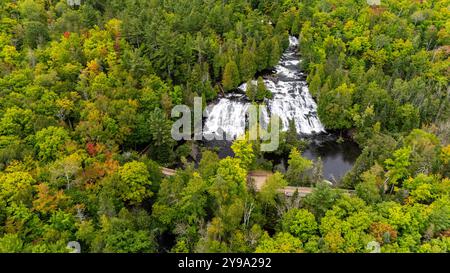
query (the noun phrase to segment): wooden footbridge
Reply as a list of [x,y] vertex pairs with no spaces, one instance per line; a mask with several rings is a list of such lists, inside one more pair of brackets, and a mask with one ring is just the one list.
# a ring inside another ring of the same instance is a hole
[[176,174],[176,170],[171,169],[162,167],[161,170],[162,174],[166,176],[174,176]]
[[[250,171],[248,174],[248,181],[254,185],[256,191],[260,191],[263,187],[267,181],[267,179],[274,173],[267,171]],[[289,197],[293,196],[297,191],[300,197],[304,197],[309,194],[313,192],[314,188],[310,187],[298,187],[288,186],[278,190],[279,192],[284,194],[284,195]],[[162,174],[166,176],[172,176],[176,174],[176,170],[171,169],[167,168],[161,168]],[[346,193],[351,193],[354,191],[342,190]]]
[[[260,191],[263,187],[267,181],[269,177],[273,175],[273,173],[272,172],[264,171],[252,171],[248,173],[248,179],[250,183],[253,183],[253,187],[254,185],[256,191]],[[314,188],[308,187],[296,187],[288,186],[278,190],[279,192],[284,194],[289,197],[294,195],[295,192],[298,191],[299,197],[303,197],[311,193],[313,193],[312,192]]]

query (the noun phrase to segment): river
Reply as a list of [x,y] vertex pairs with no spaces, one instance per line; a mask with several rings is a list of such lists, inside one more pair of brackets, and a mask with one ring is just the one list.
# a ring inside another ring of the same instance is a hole
[[[263,77],[267,89],[271,91],[273,95],[272,99],[265,99],[264,103],[268,111],[262,111],[262,125],[266,126],[272,113],[280,117],[282,130],[287,131],[290,119],[294,121],[297,133],[302,137],[308,139],[310,144],[302,153],[307,158],[315,160],[320,157],[323,163],[323,172],[325,178],[331,181],[338,181],[353,165],[360,152],[358,145],[350,140],[338,144],[336,135],[328,133],[320,121],[317,112],[317,105],[309,92],[305,74],[299,68],[298,39],[291,36],[289,40],[289,46],[282,56],[279,63],[274,69],[273,73]],[[204,122],[204,135],[220,135],[235,138],[245,132],[247,124],[246,113],[251,104],[245,96],[246,84],[240,85],[236,92],[229,93],[214,102],[209,104],[206,111],[208,115]],[[221,158],[232,154],[230,147],[231,142],[225,141],[206,141],[205,146],[216,148]]]

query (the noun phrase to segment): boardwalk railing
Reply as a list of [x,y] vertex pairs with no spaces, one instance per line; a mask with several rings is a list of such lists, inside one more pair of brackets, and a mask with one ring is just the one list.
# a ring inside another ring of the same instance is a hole
[[[267,171],[252,171],[248,173],[248,179],[254,186],[256,191],[260,191],[263,187],[267,181],[267,179],[274,173]],[[309,194],[313,192],[314,188],[310,187],[300,187],[288,186],[278,190],[278,192],[283,193],[285,196],[292,197],[297,191],[300,197],[304,197]],[[163,175],[168,176],[172,176],[176,174],[176,170],[171,169],[167,168],[161,167],[161,171]],[[339,189],[346,194],[352,194],[354,191],[351,190]]]
[[161,171],[163,175],[168,176],[174,176],[176,174],[176,170],[171,169],[167,168],[161,167]]

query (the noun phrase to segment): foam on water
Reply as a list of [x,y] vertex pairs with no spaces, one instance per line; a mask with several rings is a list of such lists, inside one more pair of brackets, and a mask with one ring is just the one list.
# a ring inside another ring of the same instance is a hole
[[[275,68],[276,74],[270,77],[264,77],[264,81],[266,88],[272,92],[273,98],[265,101],[269,112],[263,111],[263,127],[267,126],[270,116],[275,114],[280,117],[282,124],[282,129],[287,131],[289,124],[289,120],[294,120],[297,132],[304,135],[310,135],[325,132],[325,128],[321,123],[317,114],[317,106],[308,89],[306,81],[304,81],[298,66],[300,62],[299,57],[297,53],[298,39],[291,36],[289,39],[290,45]],[[234,138],[244,133],[246,128],[246,113],[250,103],[242,94],[236,93],[232,93],[218,100],[218,102],[208,105],[207,110],[208,117],[205,122],[204,129],[204,135],[217,134],[225,134]],[[246,91],[246,84],[244,83],[238,88],[242,91]]]

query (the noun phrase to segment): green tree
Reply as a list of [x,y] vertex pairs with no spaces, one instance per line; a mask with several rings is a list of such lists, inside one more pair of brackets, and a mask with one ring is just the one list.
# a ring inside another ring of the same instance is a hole
[[118,253],[150,253],[155,251],[155,245],[153,233],[145,229],[145,225],[149,223],[149,216],[144,212],[140,210],[134,213],[130,213],[126,209],[122,209],[117,217],[108,218],[104,215],[101,216],[100,221],[101,228],[92,243],[91,248],[91,252]]
[[55,160],[63,150],[65,145],[70,139],[70,138],[67,132],[64,128],[51,126],[47,128],[43,129],[36,133],[35,138],[35,149],[36,147],[38,157],[44,161]]
[[377,170],[373,167],[368,171],[367,171],[362,174],[362,178],[363,182],[359,183],[355,188],[358,196],[359,197],[369,204],[373,204],[381,201],[380,188],[379,186],[382,182],[375,172]]
[[7,109],[0,121],[0,135],[14,135],[23,138],[27,136],[33,132],[33,115],[32,111],[28,109],[24,110],[16,107]]
[[239,72],[240,70],[241,79],[245,81],[247,80],[251,80],[255,74],[257,69],[255,60],[256,60],[255,54],[254,53],[251,48],[247,47],[245,47],[241,56],[240,61]]
[[323,237],[323,251],[336,253],[343,252],[365,252],[367,244],[371,241],[373,241],[373,237],[366,232],[370,227],[373,221],[373,214],[370,207],[367,207],[364,201],[356,197],[344,196],[338,200],[331,210],[328,210],[325,215],[321,220],[319,229]]
[[271,98],[271,93],[266,87],[263,78],[260,76],[259,78],[258,76],[256,90],[255,100],[260,101],[264,100],[266,98]]
[[392,158],[388,158],[385,162],[386,167],[388,171],[386,175],[389,179],[389,184],[394,186],[398,186],[401,182],[410,176],[409,165],[410,167],[410,156],[412,151],[410,147],[405,147],[395,151]]
[[34,179],[28,172],[18,171],[15,172],[5,173],[0,174],[0,198],[6,201],[14,202],[27,204],[31,200],[33,192],[32,186],[36,183]]
[[166,163],[171,161],[173,157],[173,148],[175,143],[171,135],[172,123],[168,120],[167,120],[162,111],[157,107],[150,115],[148,123],[149,128],[148,128],[151,134],[151,144],[152,148],[150,151],[150,153],[154,159],[158,160],[159,162]]
[[278,233],[272,238],[266,234],[262,237],[256,249],[255,253],[302,253],[303,251],[302,247],[303,247],[301,240],[293,236],[288,233]]
[[239,85],[240,81],[240,77],[238,67],[235,61],[231,60],[226,64],[224,71],[222,82],[223,87],[226,91],[230,91],[234,89]]
[[398,125],[399,123],[399,130],[402,131],[410,131],[415,128],[419,127],[420,121],[420,114],[418,109],[412,105],[410,104],[406,104],[399,107],[397,117],[398,115],[399,120]]
[[318,109],[318,113],[321,120],[327,128],[334,129],[347,129],[352,127],[352,116],[351,112],[352,102],[353,87],[348,85],[344,83],[337,88],[332,90],[325,93],[321,93],[319,98]]
[[335,190],[330,187],[327,183],[322,182],[317,184],[317,186],[311,194],[308,195],[303,199],[307,209],[313,213],[318,220],[322,218],[325,214],[335,203],[340,197],[340,194]]
[[244,214],[244,208],[247,196],[247,173],[245,169],[241,167],[241,160],[228,157],[220,161],[216,176],[212,179],[210,188],[208,190],[213,197],[216,204],[217,223],[222,223],[217,226],[219,234],[224,232],[229,232],[237,227],[241,221]]
[[152,183],[149,179],[149,173],[145,164],[141,162],[133,161],[128,163],[127,163],[120,168],[118,173],[120,178],[120,185],[121,191],[120,195],[123,200],[130,203],[135,205],[141,203],[144,199],[152,196],[153,194],[149,189]]
[[307,159],[303,158],[297,148],[293,148],[290,153],[288,162],[289,166],[286,173],[286,178],[290,185],[297,185],[306,184],[311,181],[309,181],[308,172],[312,166],[312,161]]
[[231,147],[234,153],[236,158],[240,160],[240,164],[243,169],[250,170],[255,166],[255,154],[253,146],[251,142],[250,142],[246,139],[239,139],[234,141]]
[[311,237],[317,234],[318,230],[318,226],[313,214],[307,210],[303,209],[291,209],[282,216],[281,222],[282,230],[291,234],[299,238],[304,242],[308,240]]
[[0,238],[0,253],[18,253],[22,252],[24,244],[24,243],[21,239],[18,234],[5,234],[4,236]]
[[46,20],[47,20],[46,12],[42,4],[38,2],[29,0],[20,1],[19,8],[20,13],[23,19],[24,18],[23,22],[24,30],[24,43],[29,46],[33,48],[43,44],[50,38],[48,32],[47,24]]
[[278,37],[273,37],[271,43],[272,48],[271,49],[270,56],[268,64],[271,67],[273,67],[277,65],[281,56],[282,52],[282,48],[280,46],[279,42]]
[[251,101],[255,101],[257,92],[257,88],[256,87],[253,83],[252,80],[248,80],[246,84],[246,90],[245,90],[247,98]]
[[218,155],[214,152],[207,150],[202,153],[202,157],[199,164],[198,170],[203,178],[208,179],[214,176],[216,173],[219,161],[219,159]]
[[276,197],[279,193],[278,191],[288,185],[287,184],[281,173],[277,172],[270,176],[267,180],[265,184],[264,184],[259,192],[259,197],[261,200],[263,204],[273,205],[272,206],[276,205]]

